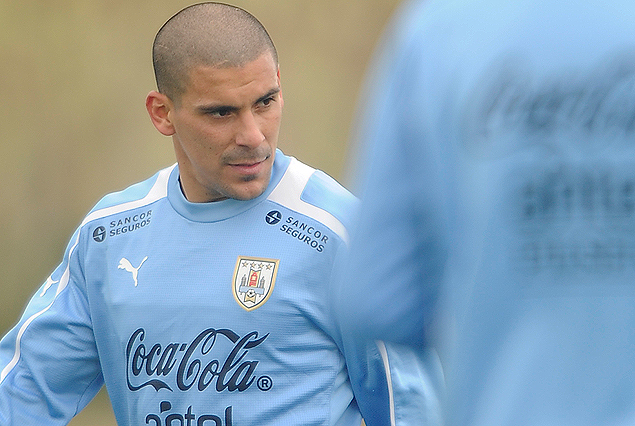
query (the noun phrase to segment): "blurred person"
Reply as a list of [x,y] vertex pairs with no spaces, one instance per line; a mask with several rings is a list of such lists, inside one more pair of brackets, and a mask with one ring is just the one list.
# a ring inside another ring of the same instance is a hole
[[363,415],[368,425],[391,425],[390,367],[386,346],[358,344],[341,333],[333,316],[328,284],[335,260],[347,248],[347,224],[358,200],[331,178],[276,149],[283,105],[276,49],[262,24],[244,10],[218,3],[204,3],[187,7],[168,20],[158,32],[153,45],[153,60],[158,89],[147,94],[146,108],[158,132],[172,138],[177,163],[145,181],[103,198],[89,213],[73,235],[61,263],[31,299],[21,319],[0,342],[0,425],[66,425],[106,384],[118,425],[328,425],[359,426]]
[[345,326],[367,338],[397,342],[426,352],[438,349],[447,383],[446,414],[449,425],[577,425],[626,425],[635,423],[635,224],[635,3],[625,0],[607,2],[544,0],[430,0],[405,2],[389,29],[360,102],[359,159],[362,204],[338,298],[338,310]]

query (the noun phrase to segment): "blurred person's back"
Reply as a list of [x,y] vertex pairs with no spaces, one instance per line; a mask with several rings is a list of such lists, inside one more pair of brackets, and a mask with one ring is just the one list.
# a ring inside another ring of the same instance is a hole
[[531,425],[633,425],[635,416],[635,1],[625,0],[603,2],[546,0],[431,0],[409,5],[402,11],[383,47],[362,105],[360,140],[370,151],[361,163],[365,168],[362,215],[352,247],[349,280],[341,295],[343,315],[355,329],[363,330],[369,337],[423,345],[440,345],[449,388],[449,420],[452,425],[514,426]]

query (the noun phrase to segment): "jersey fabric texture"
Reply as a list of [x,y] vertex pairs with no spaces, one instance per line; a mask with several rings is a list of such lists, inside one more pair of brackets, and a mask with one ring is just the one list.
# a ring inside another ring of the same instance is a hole
[[543,0],[429,0],[406,3],[391,27],[362,101],[360,137],[364,167],[361,217],[352,239],[351,254],[340,298],[340,314],[350,327],[370,336],[423,347],[438,343],[448,384],[448,421],[451,426],[635,425],[635,419],[635,153],[635,2],[622,0],[608,2]]
[[331,178],[277,151],[270,184],[261,197],[248,201],[227,200],[201,204],[188,203],[180,189],[177,165],[161,171],[149,180],[103,198],[87,216],[72,238],[63,261],[31,300],[21,320],[0,343],[0,425],[65,425],[106,383],[118,425],[315,425],[359,426],[361,419],[355,393],[370,424],[390,424],[388,359],[379,346],[362,347],[343,338],[332,318],[328,284],[336,257],[346,248],[348,220],[358,201]]

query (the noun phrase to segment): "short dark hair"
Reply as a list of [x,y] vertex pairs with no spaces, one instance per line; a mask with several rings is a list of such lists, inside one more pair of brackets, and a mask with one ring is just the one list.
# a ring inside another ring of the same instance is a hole
[[169,97],[172,101],[177,102],[186,89],[189,70],[195,66],[201,65],[217,67],[240,67],[256,59],[269,50],[276,65],[278,64],[277,52],[272,40],[265,28],[255,17],[248,12],[235,6],[216,2],[205,2],[186,7],[169,19],[158,31],[154,40],[152,53],[154,70],[158,91]]

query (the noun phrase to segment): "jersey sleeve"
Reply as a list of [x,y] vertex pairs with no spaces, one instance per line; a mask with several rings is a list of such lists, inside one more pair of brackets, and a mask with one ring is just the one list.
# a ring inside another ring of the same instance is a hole
[[[444,382],[441,364],[435,350],[415,348],[411,346],[371,339],[348,323],[340,321],[337,325],[336,340],[344,355],[349,378],[356,402],[367,426],[442,425],[441,402],[444,392]],[[348,258],[344,245],[335,263],[333,284],[337,286],[342,282],[338,277]],[[338,289],[332,289],[333,294]]]
[[79,252],[79,231],[77,231],[67,249],[63,260],[29,302],[22,317],[0,342],[0,424],[23,425],[64,425],[92,399],[103,385],[103,381],[83,282]]
[[447,254],[447,210],[442,165],[442,152],[430,142],[432,138],[422,99],[413,99],[412,92],[422,78],[408,67],[419,48],[408,46],[407,22],[413,11],[404,9],[396,19],[395,31],[387,39],[373,69],[374,73],[367,84],[366,97],[362,97],[360,121],[356,139],[359,145],[357,185],[361,200],[360,216],[352,232],[350,254],[343,272],[338,291],[339,312],[343,320],[353,329],[371,338],[418,346],[425,346],[426,334],[436,308],[441,278]]

